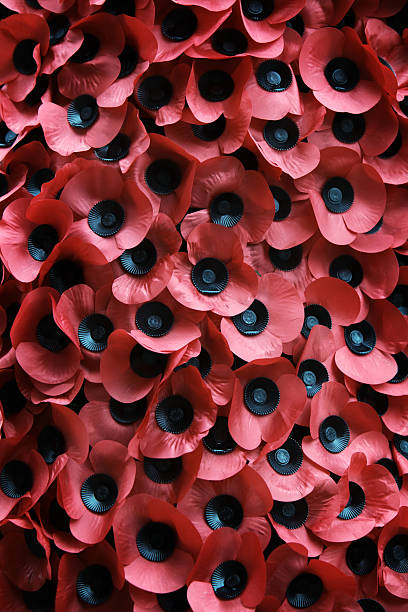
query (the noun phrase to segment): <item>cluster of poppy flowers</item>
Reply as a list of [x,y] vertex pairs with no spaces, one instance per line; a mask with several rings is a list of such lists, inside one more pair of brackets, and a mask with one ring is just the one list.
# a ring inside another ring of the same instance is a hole
[[2,610],[160,612],[254,611],[389,612],[408,610],[408,43],[408,2],[395,0],[2,0],[0,7],[0,601]]

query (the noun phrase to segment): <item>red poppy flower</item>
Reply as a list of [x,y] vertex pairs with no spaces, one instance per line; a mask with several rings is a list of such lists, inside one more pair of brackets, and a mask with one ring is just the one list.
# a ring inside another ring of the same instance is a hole
[[217,411],[216,405],[212,401],[210,393],[196,368],[188,367],[177,371],[155,391],[150,401],[145,418],[135,437],[129,444],[129,452],[135,457],[140,449],[141,454],[154,458],[161,458],[165,459],[178,457],[197,448],[202,438],[206,436],[215,422]]
[[194,60],[186,89],[186,99],[189,108],[198,121],[210,123],[218,119],[223,114],[226,120],[236,115],[240,107],[242,95],[251,70],[251,64],[249,58],[218,60],[216,71],[212,62],[208,60]]
[[124,567],[126,580],[132,585],[154,593],[166,593],[182,587],[191,571],[201,546],[201,537],[188,519],[172,505],[160,499],[144,494],[129,496],[117,513],[114,523],[115,543],[119,558]]
[[146,237],[137,245],[124,251],[117,260],[113,262],[112,267],[115,277],[112,286],[112,292],[116,299],[127,304],[140,303],[154,299],[165,289],[171,277],[173,270],[173,262],[171,255],[179,250],[181,243],[181,239],[171,219],[163,213],[159,213],[151,225]]
[[385,183],[389,183],[393,185],[398,185],[406,183],[408,139],[408,126],[406,118],[399,118],[399,128],[393,142],[380,154],[376,156],[365,156],[364,161],[375,169],[381,177]]
[[70,517],[70,529],[73,535],[81,541],[91,545],[103,540],[111,527],[115,514],[132,489],[135,475],[135,467],[134,460],[128,456],[126,447],[115,441],[105,440],[94,445],[86,462],[81,465],[72,459],[68,459],[67,463],[58,478],[58,500]]
[[405,600],[408,596],[408,591],[406,579],[405,575],[408,570],[408,509],[402,506],[397,516],[384,527],[381,532],[378,543],[378,552],[380,559],[380,566],[379,573],[381,582],[389,592]]
[[[81,47],[84,42],[84,32],[79,28],[71,27],[75,25],[76,17],[70,22],[69,17],[60,13],[65,13],[64,4],[73,4],[72,0],[64,0],[61,3],[51,0],[55,4],[59,3],[59,7],[55,6],[51,9],[52,13],[57,13],[49,16],[48,22],[49,32],[49,46],[46,54],[42,61],[41,72],[46,75],[51,75],[67,63],[70,59]],[[43,4],[50,4],[49,0],[41,0]]]
[[190,67],[187,63],[176,60],[172,64],[162,63],[152,63],[149,67],[138,79],[135,85],[134,92],[134,97],[137,103],[148,115],[154,119],[155,123],[159,126],[165,125],[179,121],[182,115],[185,103],[186,88],[190,72]]
[[114,609],[130,612],[131,608],[131,601],[125,583],[124,573],[115,550],[106,542],[102,542],[94,546],[90,547],[77,554],[64,554],[61,558],[58,569],[58,582],[55,603],[55,612],[62,612],[71,608],[72,612],[83,612],[91,606],[98,606],[101,612],[107,612]]
[[312,101],[307,101],[302,115],[289,114],[278,120],[253,119],[249,130],[249,134],[264,157],[271,165],[279,167],[293,178],[299,178],[314,170],[319,163],[320,153],[316,145],[303,140],[321,125],[324,115],[324,108]]
[[72,226],[72,211],[61,201],[57,207],[55,200],[31,200],[27,198],[18,198],[9,204],[4,212],[0,225],[0,238],[2,245],[3,256],[9,269],[16,278],[23,282],[31,282],[37,277],[43,262],[48,258],[54,248],[65,236]]
[[245,466],[240,472],[230,478],[219,481],[197,480],[178,505],[179,510],[185,514],[192,522],[199,532],[203,540],[214,530],[224,527],[229,527],[234,529],[241,535],[249,532],[254,533],[257,537],[262,549],[266,548],[270,538],[271,532],[270,526],[265,516],[272,506],[272,499],[268,489],[263,480],[251,467]]
[[[61,160],[53,156],[48,153],[41,142],[35,141],[30,142],[10,151],[3,161],[3,166],[6,173],[12,175],[14,170],[18,167],[22,179],[23,169],[21,165],[25,166],[25,182],[21,193],[17,193],[16,195],[27,197],[39,195],[45,185],[54,178],[54,171]],[[6,175],[7,182],[4,186],[3,191],[4,191],[2,200],[6,199],[16,191],[10,179]],[[50,199],[54,199],[54,195],[50,195]],[[40,199],[49,199],[45,196]],[[7,192],[7,185],[9,188]]]
[[[135,160],[126,175],[127,179],[133,180],[138,188],[150,202],[154,213],[162,212],[168,215],[175,223],[179,223],[185,214],[189,206],[194,175],[196,165],[196,161],[181,148],[173,143],[167,138],[158,134],[150,134],[150,148]],[[134,245],[135,241],[129,247]]]
[[265,444],[259,456],[251,465],[262,477],[268,487],[273,498],[285,502],[298,500],[311,493],[322,477],[325,472],[311,461],[303,453],[301,445],[291,434],[286,440]]
[[181,231],[185,240],[197,225],[210,222],[230,228],[234,228],[244,245],[248,242],[257,242],[261,241],[273,220],[274,212],[273,197],[264,178],[261,174],[251,170],[246,171],[240,161],[233,157],[219,157],[202,162],[195,175],[191,198],[191,207],[195,209],[202,209],[185,216],[181,226]]
[[36,78],[40,71],[41,65],[41,58],[47,53],[49,42],[49,29],[46,20],[38,15],[26,14],[24,15],[12,15],[2,20],[0,28],[0,39],[3,52],[3,58],[0,73],[0,82],[7,85],[7,95],[16,102],[21,102],[34,87]]
[[188,588],[187,595],[191,608],[197,612],[203,612],[209,609],[219,612],[228,608],[235,610],[254,610],[264,597],[266,580],[266,568],[259,540],[255,534],[249,532],[241,535],[229,527],[225,527],[216,530],[207,537],[202,547],[196,563],[188,579]]
[[173,256],[174,264],[174,270],[168,286],[170,293],[182,304],[196,310],[205,311],[210,310],[216,314],[227,316],[237,315],[249,306],[255,297],[258,284],[258,279],[255,271],[249,266],[243,263],[243,255],[242,248],[235,235],[226,228],[215,224],[201,224],[190,233],[187,242],[188,253],[178,253]]
[[29,442],[20,443],[14,439],[3,439],[0,449],[0,517],[2,522],[8,518],[17,518],[29,511],[47,489],[48,483],[48,468],[42,457],[32,446]]
[[122,179],[122,175],[115,169],[102,166],[97,162],[88,162],[82,171],[77,174],[66,183],[61,195],[62,201],[69,205],[78,219],[73,225],[70,233],[76,237],[91,243],[98,247],[108,260],[111,261],[122,254],[123,249],[130,248],[139,243],[145,236],[150,226],[152,219],[152,208],[147,198],[131,181]]
[[243,366],[235,371],[236,379],[229,417],[229,429],[233,437],[240,446],[250,450],[254,449],[260,444],[261,440],[272,443],[278,443],[286,438],[303,409],[306,399],[306,392],[303,383],[295,374],[295,370],[291,363],[286,358],[277,358],[272,360],[260,359]]
[[358,234],[370,231],[377,223],[384,212],[386,201],[386,190],[379,174],[372,168],[365,164],[361,164],[359,154],[346,148],[332,147],[322,151],[319,165],[312,173],[296,181],[296,187],[301,191],[308,193],[319,228],[326,239],[335,244],[350,244]]
[[[315,559],[308,560],[304,550],[298,546],[295,550],[288,545],[282,545],[274,550],[268,559],[267,566],[268,574],[267,593],[272,593],[282,602],[278,612],[291,612],[294,607],[307,607],[313,612],[331,612],[336,610],[335,605],[337,597],[346,594],[353,596],[355,592],[355,583],[354,578],[345,575],[336,567],[328,563]],[[296,550],[302,550],[300,554]]]
[[101,382],[100,365],[101,353],[106,349],[109,336],[115,329],[129,330],[133,324],[131,320],[131,314],[126,307],[115,299],[111,294],[110,287],[106,286],[95,292],[88,285],[80,284],[67,289],[61,297],[56,308],[56,319],[63,330],[81,353],[81,366],[84,376],[92,382]]
[[381,98],[381,89],[384,79],[380,63],[366,49],[355,32],[349,28],[344,28],[340,30],[333,28],[323,28],[308,36],[302,47],[299,59],[300,72],[303,80],[312,90],[317,100],[331,110],[342,112],[362,113],[373,107]]
[[397,370],[395,375],[388,381],[381,384],[374,385],[373,387],[376,391],[393,396],[403,396],[408,394],[408,358],[405,350],[392,355],[396,365]]
[[283,343],[294,340],[301,329],[303,316],[303,310],[300,298],[295,288],[285,279],[275,274],[271,273],[262,275],[259,281],[258,290],[254,301],[245,311],[230,318],[222,318],[221,323],[221,331],[224,335],[232,352],[247,361],[258,359],[277,357],[281,355]]
[[183,148],[192,156],[202,162],[209,159],[223,155],[233,153],[243,145],[251,119],[251,108],[245,95],[241,98],[241,104],[237,114],[233,117],[226,119],[223,114],[210,123],[202,122],[198,123],[190,110],[191,117],[186,115],[189,109],[185,109],[183,120],[173,124],[166,125],[164,129],[167,137]]
[[20,590],[30,592],[39,590],[46,581],[51,579],[50,550],[50,542],[41,528],[34,522],[29,521],[31,524],[29,528],[22,529],[13,525],[9,522],[2,527],[2,538],[0,542],[0,567],[5,576]]

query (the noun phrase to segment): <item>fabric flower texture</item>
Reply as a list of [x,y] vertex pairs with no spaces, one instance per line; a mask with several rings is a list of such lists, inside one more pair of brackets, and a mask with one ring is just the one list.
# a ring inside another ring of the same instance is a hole
[[0,549],[0,611],[119,612],[404,612],[408,606],[408,3],[402,0],[1,0],[0,5]]

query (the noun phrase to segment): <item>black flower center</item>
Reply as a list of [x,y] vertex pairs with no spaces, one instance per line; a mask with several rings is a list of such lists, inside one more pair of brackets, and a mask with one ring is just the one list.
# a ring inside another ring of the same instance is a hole
[[27,184],[27,189],[30,194],[34,196],[38,195],[41,190],[42,184],[50,181],[54,178],[55,174],[50,168],[42,168],[33,174],[29,180]]
[[245,405],[250,412],[258,416],[264,416],[270,414],[275,411],[279,403],[280,397],[279,389],[274,381],[264,377],[257,377],[246,384],[243,393],[243,397]]
[[238,331],[245,336],[253,336],[262,333],[265,329],[269,321],[269,314],[267,309],[263,303],[258,300],[254,300],[247,310],[235,316],[231,317],[231,319]]
[[336,113],[332,122],[332,131],[336,139],[341,142],[347,144],[351,144],[359,141],[364,134],[366,126],[365,119],[363,114]]
[[227,72],[219,70],[212,70],[204,73],[198,80],[198,88],[201,96],[206,100],[210,102],[219,102],[228,99],[233,93],[235,85],[231,76]]
[[301,245],[298,245],[291,248],[282,250],[270,247],[268,252],[269,258],[273,266],[278,269],[284,271],[289,271],[293,270],[298,267],[301,262],[303,254],[303,249]]
[[370,353],[376,345],[376,335],[372,325],[365,320],[358,323],[348,326],[344,328],[344,336],[346,344],[350,351],[358,355],[365,355]]
[[118,488],[112,477],[106,474],[99,473],[91,475],[82,484],[80,493],[83,504],[90,512],[97,514],[105,513],[113,507],[116,501],[118,494]]
[[20,498],[32,488],[33,484],[33,475],[29,466],[24,462],[17,460],[12,460],[4,465],[4,466],[0,473],[0,488],[5,495],[10,498]]
[[202,347],[199,355],[192,357],[186,362],[176,367],[174,371],[191,366],[196,367],[199,371],[202,378],[205,379],[211,370],[212,364],[212,360],[210,355],[206,349]]
[[245,170],[258,170],[258,161],[256,155],[250,150],[247,147],[241,146],[233,152],[227,155],[234,157],[240,161],[244,167]]
[[53,16],[48,22],[50,33],[50,46],[53,46],[62,42],[70,27],[70,23],[66,16],[62,14],[58,14]]
[[323,384],[329,380],[329,376],[326,367],[320,362],[313,359],[308,359],[301,362],[298,371],[298,377],[302,380],[306,387],[307,397],[313,397],[321,388]]
[[282,118],[284,119],[267,121],[264,127],[263,134],[266,143],[272,148],[279,151],[286,151],[295,147],[299,139],[299,130],[297,124],[291,119],[287,117]]
[[179,186],[182,180],[182,174],[179,166],[173,160],[167,159],[160,159],[152,162],[147,168],[145,172],[145,181],[149,188],[155,193],[159,195],[167,195],[175,191]]
[[174,321],[174,317],[172,312],[166,305],[159,302],[147,302],[138,308],[136,315],[136,322],[137,328],[150,337],[160,337],[166,335],[172,328]]
[[360,576],[367,575],[376,568],[378,556],[377,547],[374,541],[366,536],[361,539],[351,542],[348,547],[346,553],[346,563],[350,570],[356,575]]
[[335,90],[341,92],[348,92],[355,88],[360,79],[360,75],[358,67],[353,61],[348,58],[342,57],[338,57],[331,60],[325,67],[324,72],[326,78],[330,86]]
[[324,448],[329,452],[334,454],[342,452],[348,445],[350,440],[350,431],[348,425],[344,419],[336,415],[331,415],[322,421],[319,428],[319,439]]
[[264,20],[272,14],[274,8],[274,4],[273,0],[241,0],[241,5],[244,16],[248,19],[252,21],[260,21]]
[[135,423],[143,418],[147,409],[147,402],[145,397],[139,400],[133,402],[125,403],[119,401],[111,397],[109,401],[109,410],[112,417],[116,422],[122,425],[127,425]]
[[359,599],[357,603],[358,603],[363,611],[364,612],[386,612],[385,608],[379,603],[376,601],[372,599],[366,598],[362,599]]
[[244,590],[247,584],[248,578],[247,572],[243,564],[233,560],[229,560],[218,565],[213,572],[211,576],[211,584],[217,598],[221,600],[231,600],[237,598]]
[[136,539],[137,547],[142,557],[147,560],[153,562],[161,562],[167,560],[173,553],[177,543],[177,533],[168,525],[164,523],[151,521],[144,526],[138,533]]
[[37,533],[35,529],[24,529],[24,537],[28,548],[32,554],[39,558],[45,559],[46,553],[44,547],[38,542]]
[[299,528],[303,526],[308,518],[309,510],[306,500],[303,498],[299,500],[291,502],[283,502],[275,500],[271,511],[271,515],[274,521],[290,530]]
[[399,490],[401,489],[403,481],[399,473],[398,468],[395,462],[391,459],[384,457],[380,459],[375,463],[384,466],[393,477],[397,485]]
[[89,605],[94,606],[102,605],[108,601],[112,594],[114,588],[111,574],[106,567],[98,564],[94,564],[88,566],[79,572],[76,583],[76,591],[80,600]]
[[395,361],[397,365],[397,372],[392,379],[391,378],[387,383],[396,384],[403,382],[408,376],[408,358],[406,354],[402,352],[393,355],[392,356]]
[[370,385],[364,384],[359,387],[357,394],[357,400],[361,402],[365,402],[373,407],[379,416],[383,416],[387,412],[388,408],[388,396],[375,390]]
[[117,78],[120,79],[124,78],[128,76],[133,72],[136,67],[138,63],[139,58],[137,50],[133,47],[129,45],[125,45],[123,50],[118,57],[121,66],[119,74]]
[[342,255],[335,258],[330,264],[329,269],[329,273],[331,277],[337,278],[346,282],[353,287],[357,287],[362,282],[364,275],[361,264],[353,257],[348,255]]
[[63,454],[66,450],[66,443],[62,432],[54,426],[49,425],[43,428],[39,434],[37,440],[38,451],[42,456],[44,460],[47,464],[52,464],[59,455]]
[[321,194],[327,209],[333,213],[343,213],[350,209],[354,200],[354,191],[352,185],[345,179],[341,177],[333,177],[324,184],[322,188]]
[[70,341],[68,337],[56,324],[51,313],[42,318],[37,325],[36,332],[37,340],[41,346],[52,352],[59,352],[65,349],[69,345]]
[[14,50],[13,57],[13,61],[15,69],[21,74],[26,75],[30,75],[35,73],[37,69],[37,65],[35,59],[34,61],[33,53],[35,46],[39,44],[37,41],[30,39],[26,39],[19,42],[16,46]]
[[37,261],[45,261],[59,240],[58,234],[54,227],[47,224],[43,224],[36,227],[31,233],[28,238],[27,245],[28,251],[32,258]]
[[102,147],[96,148],[94,150],[96,157],[101,160],[107,162],[113,162],[118,161],[124,158],[128,155],[130,148],[131,144],[131,140],[125,133],[119,132],[110,143]]
[[191,272],[191,279],[194,286],[199,292],[205,295],[215,295],[220,293],[227,287],[229,275],[225,264],[220,260],[213,258],[204,258],[194,265]]
[[94,59],[98,52],[100,47],[100,43],[97,37],[89,33],[84,33],[83,41],[79,49],[70,57],[69,61],[74,63],[78,63],[80,64],[91,61]]
[[248,47],[248,42],[246,37],[241,31],[231,28],[221,28],[216,31],[211,38],[211,44],[213,49],[222,55],[233,56],[245,53]]
[[408,285],[402,284],[398,284],[390,295],[389,295],[387,299],[396,306],[403,315],[408,315]]
[[113,332],[114,328],[113,324],[109,318],[104,315],[97,313],[87,315],[80,323],[78,329],[78,337],[81,345],[87,350],[93,352],[101,352],[106,348],[109,335]]
[[110,237],[119,232],[125,221],[125,212],[121,204],[113,200],[103,200],[96,203],[89,212],[88,217],[88,224],[91,230],[100,237]]
[[205,142],[212,142],[218,139],[224,132],[226,125],[226,120],[223,114],[214,121],[206,124],[198,125],[192,123],[191,128],[194,136]]
[[298,14],[293,17],[290,20],[286,21],[286,26],[297,32],[300,36],[303,36],[305,28],[304,22],[300,14]]
[[156,595],[158,604],[160,608],[166,612],[187,612],[191,609],[187,597],[187,586],[184,586],[179,589],[175,591],[167,593],[161,594]]
[[349,484],[349,491],[350,495],[346,506],[337,517],[342,520],[351,520],[355,518],[361,514],[365,508],[366,502],[365,494],[362,488],[357,483],[350,481]]
[[26,398],[22,394],[17,385],[17,384],[14,378],[4,384],[0,389],[0,401],[6,418],[11,418],[19,413],[25,406],[26,402]]
[[214,454],[227,454],[233,451],[237,445],[230,433],[228,427],[228,418],[224,416],[218,416],[215,423],[207,435],[201,440],[208,451]]
[[394,445],[398,452],[401,454],[408,460],[408,436],[403,436],[396,434],[394,434],[394,438],[393,439]]
[[44,74],[36,77],[36,82],[34,87],[27,95],[24,99],[24,102],[30,106],[34,107],[41,103],[42,97],[48,88],[49,82],[49,76]]
[[99,109],[95,98],[89,95],[85,94],[79,96],[70,103],[67,110],[67,119],[70,126],[74,128],[83,129],[91,127],[97,120],[99,116]]
[[133,17],[135,16],[135,0],[106,0],[103,5],[103,11],[107,12],[116,16],[123,14]]
[[70,517],[66,512],[64,508],[59,505],[57,499],[53,499],[49,507],[48,516],[51,523],[53,527],[59,531],[62,531],[69,534],[70,528],[69,529],[70,522]]
[[204,511],[204,517],[207,524],[213,530],[223,527],[230,527],[236,529],[238,529],[242,522],[244,515],[242,506],[238,499],[230,495],[219,495],[212,498],[207,504]]
[[173,42],[181,42],[186,40],[192,36],[197,31],[198,21],[196,15],[190,8],[185,7],[181,7],[168,12],[161,25],[161,31],[164,37]]
[[157,260],[157,252],[155,246],[149,239],[145,238],[140,244],[130,249],[125,250],[119,258],[120,263],[124,271],[135,276],[139,276],[147,274],[154,266]]
[[390,539],[384,549],[383,557],[386,565],[396,572],[401,573],[408,573],[408,535],[404,534],[399,534]]
[[332,324],[331,316],[328,311],[322,306],[318,304],[310,304],[304,308],[304,319],[303,326],[301,332],[304,337],[308,338],[312,329],[316,325],[321,325],[325,326],[331,330]]
[[137,375],[143,378],[154,378],[164,373],[168,359],[168,355],[151,351],[136,343],[130,354],[130,367]]
[[147,77],[140,82],[137,91],[137,98],[141,105],[148,109],[156,111],[169,103],[173,94],[173,87],[170,81],[166,78],[159,75]]
[[0,148],[6,148],[11,147],[17,138],[18,134],[17,134],[7,127],[4,121],[0,121]]
[[300,609],[308,608],[317,602],[322,596],[324,589],[323,583],[320,577],[314,574],[305,572],[300,574],[290,582],[286,592],[286,597],[288,602],[293,608]]
[[274,199],[275,210],[274,221],[281,221],[287,218],[290,214],[292,206],[292,201],[290,195],[285,190],[278,186],[274,186],[270,185],[269,187]]
[[64,259],[62,259],[53,264],[48,273],[49,281],[51,287],[62,293],[66,290],[78,284],[82,284],[84,280],[82,269],[79,263],[75,261]]
[[179,477],[182,472],[183,466],[183,461],[182,457],[170,458],[163,459],[144,457],[143,464],[144,471],[147,477],[154,482],[160,484],[168,484],[175,481]]
[[194,410],[192,405],[185,397],[178,395],[172,395],[160,401],[155,408],[155,417],[157,424],[162,431],[174,434],[181,434],[189,428],[194,418]]
[[300,445],[294,438],[290,437],[285,441],[285,443],[278,448],[267,453],[267,460],[270,466],[279,474],[285,476],[295,474],[300,468],[303,461],[303,453]]
[[279,60],[267,60],[258,65],[256,72],[256,79],[259,86],[267,92],[282,92],[289,88],[292,82],[292,74],[287,64]]
[[381,159],[388,159],[398,154],[401,148],[402,144],[402,138],[400,130],[398,130],[398,132],[394,140],[384,152],[377,156]]
[[221,225],[225,227],[233,227],[239,222],[242,217],[244,210],[244,205],[241,197],[234,193],[230,192],[224,192],[215,197],[211,202],[209,211],[211,220],[213,223]]

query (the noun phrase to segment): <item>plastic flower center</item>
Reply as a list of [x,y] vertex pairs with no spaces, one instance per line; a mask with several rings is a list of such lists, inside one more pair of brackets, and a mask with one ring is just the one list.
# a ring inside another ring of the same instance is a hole
[[286,592],[286,597],[289,604],[294,608],[301,609],[310,607],[320,599],[324,590],[324,586],[322,581],[319,576],[309,573],[302,573],[292,580],[289,585]]
[[174,434],[180,434],[187,430],[193,422],[194,416],[194,410],[192,404],[185,398],[179,395],[172,395],[160,401],[155,408],[155,417],[158,427],[163,431]]
[[244,207],[241,197],[234,193],[226,192],[215,197],[210,204],[210,217],[212,222],[227,227],[235,226],[239,222],[243,215]]
[[331,87],[337,91],[342,92],[346,92],[350,91],[356,87],[360,79],[360,75],[359,70],[356,64],[348,58],[343,57],[339,57],[331,60],[325,67],[324,72],[326,79]]
[[300,137],[298,126],[292,119],[286,117],[282,119],[274,121],[271,120],[266,122],[263,132],[264,138],[267,144],[272,148],[278,151],[286,151],[295,147]]
[[93,606],[98,606],[103,604],[108,601],[113,591],[113,584],[111,574],[107,568],[99,564],[95,564],[87,567],[78,573],[76,585],[77,596],[86,604]]
[[330,276],[345,281],[353,287],[357,287],[362,281],[364,276],[361,264],[354,257],[347,255],[341,255],[336,258],[330,263],[329,270]]
[[68,31],[70,26],[70,22],[65,15],[59,14],[61,15],[56,15],[51,19],[48,22],[50,33],[50,46],[53,46],[57,44],[61,43]]
[[304,525],[307,520],[309,513],[309,509],[306,500],[303,498],[293,502],[283,502],[275,500],[272,507],[271,516],[275,522],[289,529],[298,529]]
[[277,462],[281,465],[286,465],[289,463],[290,459],[290,455],[288,451],[284,449],[278,449],[275,453],[275,458]]
[[298,376],[305,384],[308,397],[313,397],[321,388],[323,383],[329,381],[329,377],[326,367],[320,362],[313,359],[309,359],[301,362],[298,369]]
[[111,162],[118,161],[122,159],[128,155],[131,143],[130,139],[125,133],[119,132],[110,143],[102,147],[96,148],[94,150],[95,156],[103,161]]
[[350,570],[355,574],[361,576],[369,574],[376,567],[378,556],[377,547],[374,541],[366,536],[356,541],[350,543],[346,552],[346,562]]
[[204,73],[198,80],[198,88],[201,96],[206,100],[210,102],[217,102],[224,101],[232,95],[235,86],[232,77],[227,72],[219,70],[212,70]]
[[321,194],[327,209],[333,213],[343,213],[350,209],[354,200],[354,191],[352,185],[345,179],[341,177],[332,177],[323,186]]
[[37,441],[38,452],[40,453],[47,464],[52,464],[58,456],[64,453],[66,449],[66,443],[62,432],[54,426],[45,426],[39,434]]
[[118,489],[116,484],[112,477],[106,474],[99,473],[92,475],[83,482],[81,488],[80,493],[83,504],[90,512],[97,514],[105,513],[113,507],[116,501],[118,494]]
[[172,555],[177,543],[177,534],[169,525],[159,522],[148,522],[138,533],[136,541],[139,552],[144,559],[153,562],[159,562],[164,561]]
[[344,328],[344,336],[346,344],[350,351],[359,355],[365,355],[371,352],[375,346],[376,342],[376,335],[372,325],[365,320]]
[[233,451],[236,446],[236,443],[233,439],[228,429],[228,418],[223,416],[218,416],[215,423],[207,435],[203,439],[203,444],[206,449],[213,454],[227,454]]
[[138,308],[136,315],[136,324],[137,328],[150,337],[160,337],[166,335],[172,328],[174,321],[174,316],[168,306],[159,302],[147,302]]
[[335,454],[342,452],[348,445],[350,440],[350,431],[348,425],[344,419],[336,415],[331,415],[322,421],[319,428],[319,440],[323,447],[329,452]]
[[192,283],[199,292],[205,295],[213,295],[221,293],[227,286],[229,277],[227,268],[223,262],[214,258],[204,258],[197,263],[192,269],[191,274]]
[[314,385],[316,382],[316,376],[314,372],[310,371],[305,371],[303,375],[303,381],[304,381],[306,385]]
[[36,227],[30,234],[28,238],[27,245],[28,251],[32,258],[37,261],[45,261],[48,257],[56,244],[58,243],[59,239],[58,234],[54,227],[47,224],[43,224]]
[[42,318],[37,325],[36,334],[37,339],[40,345],[51,352],[59,352],[65,349],[68,345],[70,341],[68,337],[56,324],[51,313]]
[[67,110],[67,119],[70,126],[74,128],[82,129],[86,129],[92,126],[97,120],[99,116],[99,111],[96,99],[89,95],[85,94],[80,96],[79,96],[70,103]]
[[30,39],[26,39],[19,42],[16,46],[13,53],[13,61],[15,69],[21,74],[26,75],[30,75],[35,73],[37,69],[37,64],[33,57],[33,53],[35,46],[39,44],[37,41]]
[[261,21],[269,17],[272,12],[274,8],[274,4],[273,0],[241,0],[242,11],[245,17],[250,20],[255,21]]
[[195,14],[191,9],[183,7],[170,11],[165,17],[161,25],[161,31],[164,37],[173,42],[181,42],[191,37],[196,31],[198,24],[197,18]]
[[33,484],[33,475],[29,466],[24,462],[17,460],[13,460],[5,464],[0,474],[0,488],[5,495],[10,498],[20,498],[32,488]]
[[234,599],[240,595],[247,585],[248,577],[246,569],[240,562],[229,560],[218,565],[211,575],[211,584],[217,598],[223,600],[230,600]]
[[173,95],[173,87],[170,81],[165,77],[158,75],[147,77],[140,82],[137,91],[137,97],[141,105],[150,110],[158,110],[164,106],[168,105]]
[[243,394],[244,404],[249,411],[258,416],[264,416],[270,414],[276,410],[280,400],[280,394],[277,385],[270,379],[262,377],[258,377],[247,383],[244,389]]
[[278,474],[285,476],[293,474],[299,470],[303,462],[303,455],[301,447],[297,441],[290,437],[288,437],[284,444],[279,448],[273,451],[267,453],[266,458],[269,465]]
[[247,50],[248,44],[247,38],[245,36],[241,31],[231,28],[220,28],[212,35],[211,40],[212,48],[220,54],[228,56],[235,56],[243,53]]

